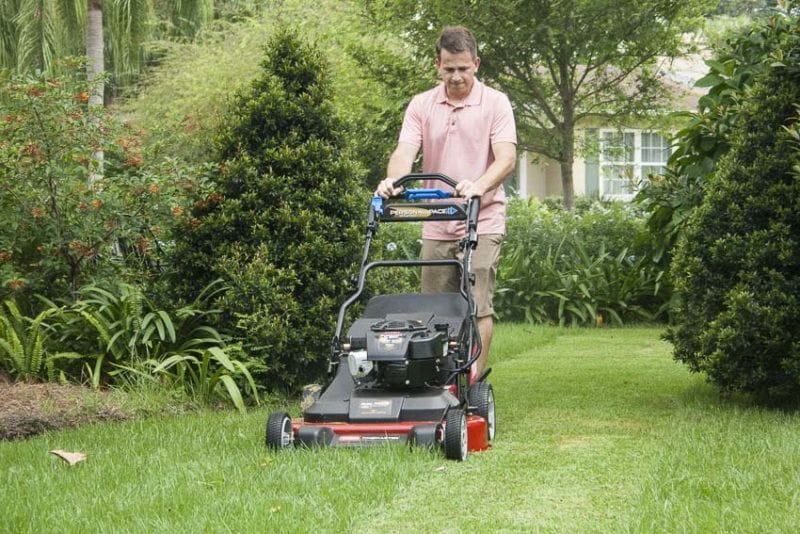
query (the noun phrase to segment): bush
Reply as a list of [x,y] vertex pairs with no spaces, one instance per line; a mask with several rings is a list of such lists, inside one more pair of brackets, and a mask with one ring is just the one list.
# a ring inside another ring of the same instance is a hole
[[[175,166],[166,162],[151,164],[142,149],[142,133],[121,122],[103,108],[91,107],[87,103],[91,88],[84,80],[81,62],[71,60],[65,62],[62,76],[0,76],[0,101],[3,111],[0,117],[0,298],[14,297],[21,306],[38,292],[51,298],[68,298],[89,279],[138,278],[155,266],[149,259],[165,235],[174,208],[180,208],[194,188],[186,188],[187,177],[174,175]],[[102,169],[92,155],[103,150],[104,158]]]
[[675,114],[680,118],[687,119],[686,125],[674,135],[675,149],[668,161],[666,173],[646,182],[635,200],[650,214],[648,223],[655,245],[655,259],[668,268],[675,244],[684,230],[691,213],[702,201],[706,184],[716,174],[719,161],[730,150],[730,137],[737,129],[740,114],[741,96],[759,74],[769,68],[770,59],[780,46],[784,36],[791,34],[793,22],[787,13],[773,15],[767,22],[743,26],[732,32],[715,50],[713,60],[707,62],[710,68],[709,73],[695,83],[695,87],[708,87],[708,92],[699,99],[697,112]]
[[672,270],[680,302],[676,310],[676,322],[667,336],[675,344],[675,357],[695,371],[702,372],[724,389],[748,392],[778,400],[797,397],[800,392],[800,336],[797,329],[800,304],[800,160],[798,104],[800,100],[800,42],[797,16],[776,37],[777,50],[763,60],[772,64],[768,71],[759,76],[751,91],[744,92],[739,120],[731,137],[731,150],[720,162],[716,177],[710,182],[701,207],[692,215],[685,234],[679,243]]
[[188,299],[210,280],[220,276],[231,289],[221,303],[225,311],[219,327],[241,339],[245,350],[264,364],[260,376],[272,386],[294,387],[304,381],[318,378],[325,368],[338,307],[352,288],[350,279],[359,256],[359,239],[368,204],[366,192],[360,187],[356,167],[343,140],[342,125],[334,113],[330,97],[326,66],[317,48],[303,44],[293,32],[281,31],[268,43],[262,75],[237,97],[218,142],[221,173],[216,181],[216,192],[196,206],[175,245],[176,288]]
[[612,323],[620,324],[635,319],[655,319],[663,311],[668,294],[660,283],[663,271],[651,260],[643,216],[631,206],[620,203],[604,203],[589,199],[579,199],[574,210],[565,210],[560,205],[531,199],[527,200],[511,199],[508,209],[507,236],[501,257],[495,306],[498,318],[562,324],[589,325]]

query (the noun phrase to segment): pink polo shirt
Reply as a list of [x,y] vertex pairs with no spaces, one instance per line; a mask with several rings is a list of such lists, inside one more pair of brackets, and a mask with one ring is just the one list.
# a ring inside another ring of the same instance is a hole
[[[475,80],[472,90],[463,103],[456,106],[448,102],[445,89],[443,84],[414,97],[406,110],[399,141],[421,147],[423,155],[423,173],[443,173],[457,181],[478,179],[495,160],[491,145],[498,142],[517,142],[515,124],[512,108],[506,95]],[[505,210],[506,200],[503,184],[488,192],[482,197],[478,229],[478,234],[505,234]],[[460,221],[444,221],[440,222],[424,222],[423,237],[427,239],[442,240],[460,239],[465,233],[464,223]],[[423,187],[434,187],[449,190],[443,182],[429,181]]]

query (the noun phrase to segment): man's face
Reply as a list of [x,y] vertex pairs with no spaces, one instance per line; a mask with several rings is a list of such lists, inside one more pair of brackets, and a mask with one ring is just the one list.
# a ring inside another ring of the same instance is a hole
[[437,70],[446,87],[448,98],[458,100],[465,98],[471,91],[480,62],[479,58],[472,59],[470,51],[452,53],[443,49],[436,63]]

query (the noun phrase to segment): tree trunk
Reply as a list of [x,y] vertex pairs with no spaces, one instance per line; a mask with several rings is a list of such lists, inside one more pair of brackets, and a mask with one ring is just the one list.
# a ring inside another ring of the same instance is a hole
[[[87,77],[91,87],[89,101],[89,107],[104,107],[104,84],[102,78],[104,71],[104,46],[102,0],[88,0],[88,18],[86,36],[86,54],[88,58]],[[98,150],[92,153],[92,167],[89,174],[89,183],[90,187],[102,177],[103,170],[104,154],[102,150]]]
[[574,126],[566,125],[562,133],[562,137],[564,144],[560,161],[560,166],[562,186],[562,195],[564,207],[568,210],[573,209],[575,201],[574,185],[573,180],[574,148]]
[[561,161],[560,164],[562,183],[562,194],[564,207],[568,210],[572,210],[574,206],[575,194],[574,196],[573,175],[573,166],[574,158],[570,158],[569,161]]

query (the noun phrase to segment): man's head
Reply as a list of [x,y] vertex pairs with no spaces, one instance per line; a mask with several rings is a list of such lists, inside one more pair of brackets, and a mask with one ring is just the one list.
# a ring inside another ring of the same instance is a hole
[[435,46],[436,59],[439,61],[443,50],[455,54],[466,51],[470,53],[471,59],[475,60],[478,56],[476,42],[470,30],[462,26],[446,26],[443,30]]
[[477,47],[475,39],[469,30],[461,26],[450,26],[444,28],[436,44],[436,66],[440,76],[444,82],[448,97],[452,99],[461,100],[468,96],[474,84],[474,77],[478,70],[481,61],[477,55]]

